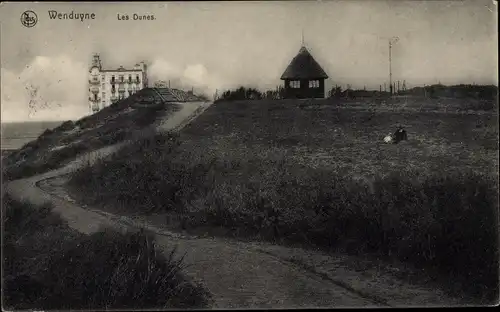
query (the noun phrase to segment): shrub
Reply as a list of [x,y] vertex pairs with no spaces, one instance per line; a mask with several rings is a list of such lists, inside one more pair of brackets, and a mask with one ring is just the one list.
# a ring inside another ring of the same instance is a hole
[[263,94],[258,90],[254,88],[249,88],[241,86],[240,87],[234,90],[228,90],[222,93],[220,97],[216,99],[215,98],[215,102],[226,101],[230,101],[253,100],[259,100],[263,98]]
[[93,115],[89,116],[87,116],[76,121],[75,125],[79,126],[81,130],[82,129],[86,129],[95,126],[96,122],[96,117]]
[[84,142],[79,142],[77,143],[69,144],[69,145],[63,148],[53,151],[52,154],[47,161],[47,163],[51,164],[56,165],[60,164],[62,161],[74,158],[74,157],[83,152],[86,152],[89,148],[89,146]]
[[[100,308],[121,308],[134,309],[203,307],[206,303],[205,298],[205,293],[201,287],[189,283],[182,274],[182,259],[175,259],[175,249],[166,257],[156,252],[153,238],[140,232],[123,234],[110,230],[106,230],[81,239],[76,246],[68,246],[57,256],[50,263],[48,271],[52,273],[49,286],[50,294],[47,299],[47,303],[55,303],[47,308],[82,308],[90,306]],[[70,296],[65,292],[69,289],[80,296]],[[76,267],[70,263],[79,263]]]
[[73,130],[75,127],[75,123],[73,121],[69,120],[60,125],[60,126],[55,129],[55,131],[61,131],[61,132]]
[[4,270],[4,303],[6,307],[18,309],[97,309],[186,308],[202,308],[208,304],[209,295],[202,287],[187,280],[182,273],[182,259],[176,255],[175,248],[166,256],[157,252],[152,237],[143,231],[123,234],[113,230],[107,229],[89,236],[76,233],[66,227],[58,216],[51,213],[51,206],[35,207],[29,204],[15,202],[8,196],[3,196],[4,255],[5,259]]
[[137,108],[138,111],[139,109],[139,114],[134,118],[134,122],[136,126],[142,127],[147,126],[153,123],[157,119],[159,112],[159,111],[164,110],[164,106],[162,103],[161,105],[157,105],[145,108]]
[[39,166],[27,163],[23,163],[22,165],[16,166],[12,166],[4,169],[3,174],[4,179],[11,181],[28,177],[35,175],[42,172],[45,169]]
[[54,130],[50,129],[46,129],[40,136],[41,137],[46,137],[51,135],[54,134]]
[[126,139],[128,135],[128,131],[124,129],[119,129],[115,131],[111,131],[110,133],[103,135],[98,138],[98,140],[102,146],[115,144],[122,141]]

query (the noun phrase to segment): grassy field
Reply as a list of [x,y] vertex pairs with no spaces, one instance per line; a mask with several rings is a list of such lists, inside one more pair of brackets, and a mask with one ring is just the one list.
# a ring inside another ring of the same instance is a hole
[[[254,158],[266,153],[271,153],[309,166],[322,167],[330,167],[340,174],[380,175],[392,171],[410,170],[415,169],[421,172],[452,171],[462,171],[468,167],[475,171],[490,172],[495,166],[498,136],[497,125],[497,116],[493,114],[445,114],[440,111],[419,113],[407,110],[393,111],[362,110],[353,105],[342,108],[324,105],[320,101],[315,105],[299,107],[292,102],[283,101],[255,103],[249,101],[220,103],[206,112],[193,124],[188,126],[182,133],[181,141],[186,143],[186,151],[192,151],[194,147],[189,145],[192,141],[196,146],[196,154],[215,155],[229,159]],[[408,130],[409,141],[399,145],[387,145],[383,143],[383,136],[393,132],[399,122]],[[203,137],[203,144],[199,147],[198,140]]]
[[182,274],[182,262],[173,258],[174,249],[170,257],[166,257],[155,252],[153,239],[142,233],[130,233],[124,234],[106,229],[90,236],[81,235],[67,227],[59,216],[52,213],[49,206],[38,207],[13,201],[9,196],[2,196],[3,260],[2,306],[8,310],[31,309],[56,309],[60,310],[79,309],[103,310],[107,308],[115,309],[170,308],[202,308],[208,305],[209,296],[203,288],[190,282]]
[[28,143],[18,150],[11,153],[2,159],[4,176],[8,179],[16,179],[44,172],[60,167],[80,154],[134,138],[142,132],[148,131],[148,127],[154,123],[160,117],[166,116],[177,110],[178,106],[174,104],[160,104],[145,106],[138,106],[137,99],[144,96],[148,97],[155,91],[151,89],[144,89],[123,100],[117,102],[92,115],[83,118],[75,122],[69,120],[53,130],[47,130],[35,140]]
[[[450,279],[449,287],[472,296],[481,302],[490,302],[498,296],[497,208],[498,188],[498,131],[496,114],[483,112],[445,112],[439,103],[426,103],[428,110],[418,110],[416,101],[405,108],[394,107],[395,103],[379,108],[363,107],[356,103],[333,103],[329,100],[303,101],[265,101],[218,102],[177,135],[159,135],[144,139],[124,148],[108,161],[84,168],[73,175],[70,184],[82,200],[92,205],[106,206],[132,213],[142,214],[163,212],[178,214],[182,228],[223,228],[226,235],[263,239],[283,243],[298,243],[361,253],[374,253],[407,261],[430,269],[435,268]],[[406,128],[409,140],[395,145],[382,143],[383,137],[394,130],[398,122]]]

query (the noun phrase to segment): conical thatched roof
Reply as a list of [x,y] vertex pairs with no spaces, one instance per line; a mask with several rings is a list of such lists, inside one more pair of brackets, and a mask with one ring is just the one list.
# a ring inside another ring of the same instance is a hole
[[326,79],[329,77],[312,56],[306,48],[302,46],[299,52],[292,60],[281,77],[281,80],[288,79]]

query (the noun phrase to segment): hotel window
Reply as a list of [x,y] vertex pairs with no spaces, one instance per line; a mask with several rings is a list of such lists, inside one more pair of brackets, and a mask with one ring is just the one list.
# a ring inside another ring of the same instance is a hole
[[111,83],[114,84],[115,82],[115,78],[114,74],[111,78]]
[[117,92],[116,91],[115,85],[112,85],[112,87],[111,92],[113,93]]
[[130,74],[128,77],[128,82],[131,83],[132,83],[132,77]]
[[312,80],[310,81],[309,82],[309,88],[319,88],[319,80]]
[[101,76],[101,81],[104,82],[105,82],[105,76]]
[[300,88],[300,81],[290,81],[290,87],[293,88]]
[[140,80],[139,75],[136,75],[136,83],[140,83]]
[[119,77],[120,81],[119,79],[120,82],[124,82],[124,78],[121,74]]

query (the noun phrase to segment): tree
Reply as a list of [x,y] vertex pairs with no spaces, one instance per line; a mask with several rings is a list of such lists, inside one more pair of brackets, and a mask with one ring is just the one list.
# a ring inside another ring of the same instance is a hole
[[30,100],[28,104],[29,113],[28,111],[28,113],[30,117],[36,113],[39,109],[44,109],[49,108],[49,103],[45,100],[44,100],[42,96],[39,95],[39,87],[34,85],[30,83],[24,88],[27,90]]

